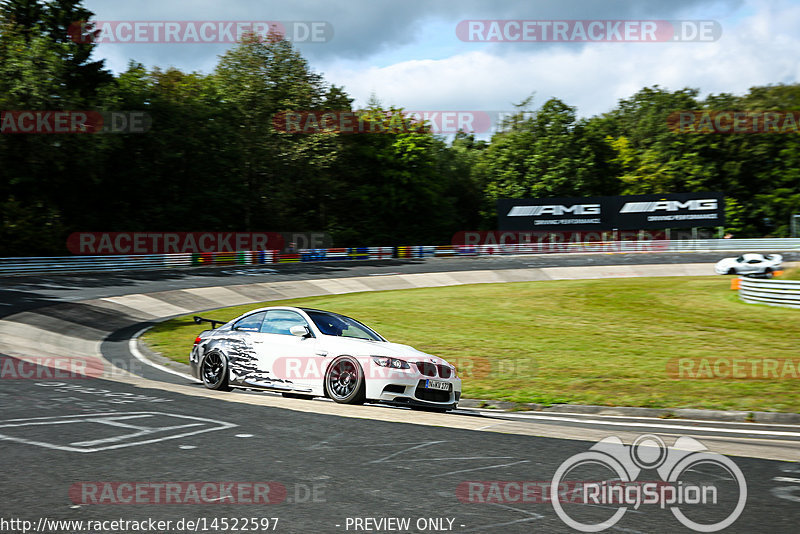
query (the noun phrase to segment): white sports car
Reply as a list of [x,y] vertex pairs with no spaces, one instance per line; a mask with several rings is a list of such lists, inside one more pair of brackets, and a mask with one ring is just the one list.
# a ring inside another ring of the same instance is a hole
[[771,275],[775,270],[779,270],[782,260],[782,256],[777,254],[764,255],[757,253],[747,253],[734,258],[726,258],[719,261],[715,266],[715,270],[717,274],[762,274]]
[[203,331],[195,340],[190,357],[191,373],[208,388],[218,390],[238,388],[280,392],[289,397],[328,397],[338,403],[359,404],[367,401],[382,402],[443,411],[456,408],[461,394],[461,380],[457,377],[455,368],[443,359],[419,351],[409,346],[389,342],[367,326],[351,318],[331,312],[305,308],[285,307],[269,307],[252,311],[218,327],[223,322],[195,317],[195,323],[212,322],[212,330]]

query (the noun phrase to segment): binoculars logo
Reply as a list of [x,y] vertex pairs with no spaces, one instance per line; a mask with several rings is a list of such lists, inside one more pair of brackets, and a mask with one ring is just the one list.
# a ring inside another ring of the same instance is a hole
[[[747,489],[744,475],[736,464],[726,456],[709,451],[703,444],[691,437],[679,437],[671,447],[667,447],[662,439],[654,435],[641,435],[630,445],[626,445],[616,436],[605,438],[585,452],[574,455],[560,465],[553,478],[551,488],[551,502],[559,518],[574,529],[583,532],[599,532],[610,528],[620,521],[629,508],[639,509],[641,505],[658,505],[660,509],[668,508],[676,519],[686,527],[698,532],[716,532],[730,526],[742,514],[747,498]],[[561,488],[572,486],[579,479],[576,489],[579,498],[568,501],[579,506],[565,510],[566,499],[559,499]],[[600,470],[609,470],[613,474],[601,482],[587,482],[586,471],[596,474]],[[721,470],[722,475],[714,477],[714,484],[698,483],[690,479],[710,476],[709,472]],[[661,480],[638,480],[643,470],[655,470]],[[597,505],[603,510],[617,507],[610,517],[597,519]],[[736,489],[719,488],[720,484],[732,487],[735,483]],[[591,508],[590,519],[583,517]],[[706,521],[696,517],[704,513]],[[581,520],[574,518],[580,514]]]

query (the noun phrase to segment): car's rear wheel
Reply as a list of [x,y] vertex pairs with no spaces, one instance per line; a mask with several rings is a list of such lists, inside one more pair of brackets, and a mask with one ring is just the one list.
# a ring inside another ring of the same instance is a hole
[[228,369],[226,357],[217,351],[210,351],[203,359],[200,371],[200,376],[205,387],[214,390],[229,391],[232,389],[228,384]]
[[358,361],[352,357],[348,356],[339,356],[331,363],[326,372],[325,377],[325,390],[328,396],[335,402],[345,404],[362,404],[365,400],[365,384],[363,371]]

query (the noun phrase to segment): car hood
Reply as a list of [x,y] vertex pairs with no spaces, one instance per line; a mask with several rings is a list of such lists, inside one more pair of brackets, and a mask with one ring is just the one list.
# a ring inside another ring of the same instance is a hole
[[448,364],[444,359],[425,353],[407,345],[389,342],[379,342],[334,336],[321,336],[320,341],[324,349],[330,353],[347,354],[355,356],[382,356],[398,358],[410,361],[417,361],[422,359],[437,364],[441,363]]

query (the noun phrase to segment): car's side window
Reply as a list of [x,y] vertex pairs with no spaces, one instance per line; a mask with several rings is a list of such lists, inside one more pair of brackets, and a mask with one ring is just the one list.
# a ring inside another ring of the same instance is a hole
[[292,326],[299,325],[309,327],[308,323],[299,313],[289,310],[269,310],[261,328],[262,333],[287,335],[291,335],[290,330]]
[[240,331],[259,332],[262,326],[263,321],[267,314],[266,312],[258,312],[244,317],[235,323],[232,330]]
[[760,260],[756,259],[753,259],[748,262],[750,264],[755,264],[760,263]]

